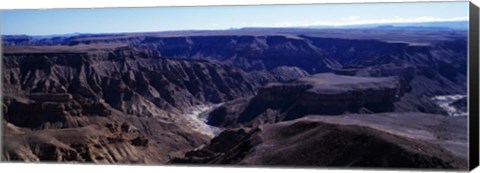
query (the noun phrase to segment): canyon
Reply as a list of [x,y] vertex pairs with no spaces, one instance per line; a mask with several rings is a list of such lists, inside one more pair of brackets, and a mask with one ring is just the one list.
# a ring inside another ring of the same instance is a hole
[[[414,32],[410,30],[350,29],[289,29],[251,28],[247,29],[216,31],[184,31],[112,34],[92,34],[47,38],[38,38],[27,36],[2,36],[2,161],[54,161],[108,163],[181,164],[213,164],[374,167],[466,168],[467,151],[466,116],[449,116],[451,112],[435,102],[434,97],[448,95],[467,95],[467,38],[464,30],[423,30]],[[467,104],[460,99],[450,105],[465,113]],[[273,146],[285,148],[286,156],[281,157],[280,151],[268,150]],[[342,146],[337,150],[332,150],[332,146]],[[399,165],[397,159],[405,161]]]

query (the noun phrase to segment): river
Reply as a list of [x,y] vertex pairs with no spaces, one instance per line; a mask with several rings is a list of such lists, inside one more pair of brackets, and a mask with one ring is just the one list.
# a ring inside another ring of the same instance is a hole
[[200,105],[190,108],[190,112],[189,110],[187,114],[185,114],[189,121],[187,126],[189,126],[194,130],[201,133],[209,136],[213,138],[214,137],[218,135],[223,129],[218,127],[208,125],[207,123],[207,119],[209,115],[210,112],[222,105],[223,104],[210,104],[208,105]]
[[451,104],[458,100],[462,99],[468,96],[464,95],[440,95],[431,98],[433,102],[442,108],[447,112],[449,116],[467,116],[468,114],[468,112],[466,112],[459,110],[453,106]]

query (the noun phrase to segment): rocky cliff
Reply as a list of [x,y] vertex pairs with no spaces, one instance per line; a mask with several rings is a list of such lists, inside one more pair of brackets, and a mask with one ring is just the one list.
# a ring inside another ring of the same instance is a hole
[[[291,68],[277,68],[274,74],[266,71],[250,75],[242,70],[231,65],[212,62],[205,60],[187,60],[164,58],[130,47],[60,47],[38,47],[6,48],[3,57],[3,117],[6,130],[3,137],[4,141],[11,141],[5,145],[3,158],[7,160],[25,160],[34,161],[47,160],[70,161],[163,163],[172,155],[181,153],[207,143],[209,137],[195,130],[194,121],[187,115],[195,106],[219,103],[241,97],[253,95],[261,84],[270,81],[287,80],[289,77],[281,77],[280,74],[287,74],[303,76],[309,74],[299,69]],[[122,124],[127,122],[134,123],[127,125],[139,130],[133,134],[117,129]],[[81,138],[73,141],[64,137],[69,135]],[[137,146],[149,148],[144,151]],[[47,147],[49,151],[44,151],[43,147]],[[83,147],[77,148],[73,147],[79,145]]]
[[390,112],[395,111],[394,102],[398,101],[403,95],[403,87],[398,78],[390,77],[385,78],[357,77],[338,75],[328,73],[324,73],[302,78],[285,83],[270,83],[261,88],[256,96],[248,100],[236,100],[225,104],[211,112],[208,123],[215,126],[254,126],[266,123],[275,123],[281,121],[292,120],[309,114],[332,115],[339,115],[347,113],[372,112]]

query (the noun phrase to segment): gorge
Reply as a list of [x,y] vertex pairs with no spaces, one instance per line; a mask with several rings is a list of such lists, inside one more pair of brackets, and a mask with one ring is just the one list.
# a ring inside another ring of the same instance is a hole
[[[26,36],[2,36],[2,130],[2,161],[61,161],[74,162],[172,164],[176,163],[262,165],[403,167],[440,168],[466,168],[467,150],[466,116],[450,117],[449,112],[430,98],[442,95],[467,95],[467,39],[465,30],[421,30],[414,32],[410,30],[352,29],[305,29],[256,28],[218,31],[187,31],[111,34],[87,34],[67,37],[41,38]],[[278,151],[266,150],[273,146],[286,149],[288,156],[281,157]],[[460,110],[466,110],[466,105],[459,102],[454,105]],[[364,152],[376,147],[383,148],[378,152]],[[329,150],[336,145],[342,146],[340,150]],[[392,150],[392,155],[381,154]],[[406,164],[397,164],[399,158]],[[304,151],[316,150],[311,154]]]

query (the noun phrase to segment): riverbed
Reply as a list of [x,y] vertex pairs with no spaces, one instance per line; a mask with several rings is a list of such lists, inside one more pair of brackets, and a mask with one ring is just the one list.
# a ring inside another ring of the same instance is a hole
[[218,135],[223,129],[218,127],[208,125],[207,123],[209,114],[211,112],[220,106],[222,105],[220,104],[211,104],[207,105],[200,105],[190,108],[190,109],[185,115],[186,118],[188,118],[188,126],[189,126],[194,130],[201,133],[209,136],[213,138],[214,137]]
[[431,98],[433,102],[439,106],[447,112],[449,116],[467,116],[468,114],[468,112],[466,112],[459,110],[450,104],[454,103],[454,102],[464,98],[468,96],[464,95],[439,95],[441,96],[436,96]]

